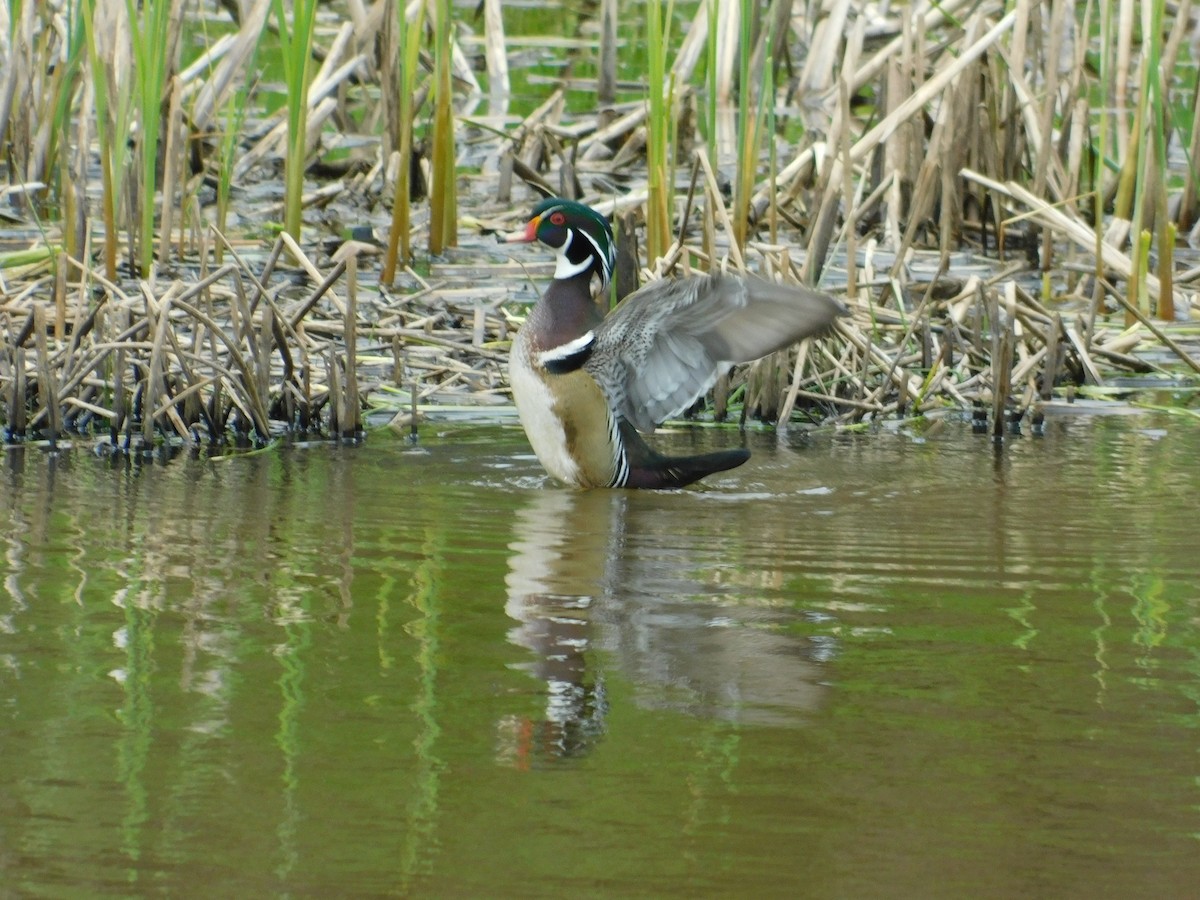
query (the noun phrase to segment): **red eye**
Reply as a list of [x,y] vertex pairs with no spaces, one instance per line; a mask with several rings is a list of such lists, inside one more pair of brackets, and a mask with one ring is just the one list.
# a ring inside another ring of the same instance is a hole
[[565,222],[565,215],[560,211],[556,211],[551,214],[550,219],[551,223],[557,226],[562,226]]

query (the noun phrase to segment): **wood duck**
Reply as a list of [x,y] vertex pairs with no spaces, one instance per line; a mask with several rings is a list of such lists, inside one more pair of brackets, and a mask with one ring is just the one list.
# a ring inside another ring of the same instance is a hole
[[689,408],[730,365],[755,360],[827,327],[845,308],[833,298],[812,290],[727,273],[650,282],[623,300],[606,318],[592,295],[592,278],[599,277],[602,297],[615,263],[613,236],[608,221],[589,206],[559,197],[538,202],[525,228],[500,238],[507,242],[542,242],[557,254],[553,280],[528,315],[513,342],[509,366],[510,383],[520,419],[535,453],[546,470],[557,479],[574,487],[677,488],[744,463],[751,454],[742,448],[682,457],[665,457],[647,445],[640,434]]

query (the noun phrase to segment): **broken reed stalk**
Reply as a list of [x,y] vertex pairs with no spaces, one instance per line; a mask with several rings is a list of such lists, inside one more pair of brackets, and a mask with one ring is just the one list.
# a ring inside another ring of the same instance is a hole
[[1187,157],[1194,162],[1187,170],[1179,211],[1178,226],[1180,230],[1186,231],[1200,221],[1200,166],[1195,165],[1195,161],[1200,160],[1200,78],[1192,91],[1191,105],[1193,112],[1190,128],[1190,140]]
[[34,307],[35,318],[34,325],[36,340],[38,383],[40,397],[43,408],[47,415],[46,431],[51,447],[55,446],[61,433],[61,422],[59,402],[54,379],[50,368],[47,335],[47,326],[44,307],[39,304]]
[[616,102],[617,80],[617,42],[618,0],[600,0],[600,45],[598,71],[597,94],[601,116],[601,124],[605,124],[612,114],[610,108]]
[[509,78],[507,52],[501,2],[497,0],[483,0],[485,53],[488,78],[489,116],[502,116],[507,113],[511,98],[511,86]]
[[347,291],[343,338],[345,346],[345,370],[346,374],[344,416],[340,422],[340,436],[345,439],[358,439],[362,434],[361,406],[358,388],[357,344],[358,290],[358,255],[352,252],[346,261]]
[[992,395],[992,439],[999,442],[1003,439],[1006,410],[1008,406],[1011,387],[1012,363],[1015,320],[1015,283],[1009,282],[1005,287],[1003,308],[996,293],[991,296],[989,306],[990,328],[992,336],[991,369]]
[[1200,374],[1200,362],[1190,355],[1184,348],[1140,310],[1137,306],[1124,297],[1105,279],[1100,281],[1107,293],[1121,305],[1131,317],[1144,326],[1159,340],[1176,354],[1193,372]]
[[[74,264],[85,276],[93,279],[121,305],[124,325],[112,336],[95,330],[104,301],[87,313],[80,309],[66,347],[52,352],[48,341],[54,325],[44,303],[34,303],[12,345],[0,366],[8,439],[22,439],[32,427],[53,442],[64,433],[64,408],[85,409],[109,422],[115,447],[120,429],[135,425],[125,397],[131,392],[142,448],[149,450],[163,437],[175,436],[189,443],[197,439],[193,424],[202,423],[213,443],[221,442],[230,411],[235,411],[234,429],[240,434],[251,431],[258,444],[271,440],[269,393],[290,398],[294,408],[298,389],[291,363],[292,349],[275,339],[279,336],[303,349],[304,340],[290,323],[282,323],[273,298],[265,292],[262,276],[242,269],[241,263],[224,265],[196,283],[173,282],[162,295],[155,295],[148,282],[141,282],[141,317],[130,318],[134,302],[100,274]],[[348,438],[362,435],[356,331],[359,316],[356,272],[343,308],[343,333],[349,344],[344,362],[338,359],[339,414]],[[86,399],[71,395],[95,372],[103,372],[103,382],[111,385],[109,409],[95,392]],[[222,315],[233,328],[196,305],[219,285],[230,307]],[[262,310],[257,329],[250,328],[252,314],[248,298],[240,286],[244,275],[258,286]],[[32,339],[36,352],[29,382],[24,344]],[[277,353],[284,365],[277,381],[271,359]],[[317,301],[310,297],[297,316],[296,325]],[[316,298],[327,292],[334,279],[326,279]],[[204,351],[202,334],[212,337],[211,349]],[[188,332],[194,337],[186,347],[179,336]],[[346,269],[345,261],[333,269],[336,276]],[[30,419],[26,411],[32,406],[37,413]]]

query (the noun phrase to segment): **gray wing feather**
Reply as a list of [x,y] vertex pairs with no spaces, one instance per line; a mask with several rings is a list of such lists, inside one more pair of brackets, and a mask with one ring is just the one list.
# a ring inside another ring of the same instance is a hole
[[830,296],[802,287],[776,284],[751,277],[716,275],[652,282],[626,299],[596,330],[595,350],[584,367],[595,377],[619,413],[643,431],[651,431],[660,422],[685,410],[713,385],[719,375],[731,365],[755,360],[827,327],[845,308]]

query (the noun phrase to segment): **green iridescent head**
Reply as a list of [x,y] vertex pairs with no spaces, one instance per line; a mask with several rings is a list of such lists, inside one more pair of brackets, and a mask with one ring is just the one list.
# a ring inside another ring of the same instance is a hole
[[559,259],[555,278],[571,278],[583,273],[598,275],[606,285],[612,274],[615,261],[615,249],[611,227],[606,219],[593,209],[579,202],[561,198],[547,198],[536,204],[524,232],[511,240],[538,241],[555,250]]

